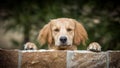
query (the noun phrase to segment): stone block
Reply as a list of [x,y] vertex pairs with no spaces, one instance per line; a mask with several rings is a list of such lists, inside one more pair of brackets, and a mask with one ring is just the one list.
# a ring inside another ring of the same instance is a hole
[[39,51],[31,51],[33,52],[26,51],[22,51],[22,62],[21,67],[24,68],[66,68],[66,51],[52,51],[46,50],[48,51],[43,51],[37,50]]
[[18,66],[18,50],[6,50],[0,49],[0,68],[17,68]]
[[[68,65],[66,66],[69,68],[107,68],[107,63],[106,65],[107,61],[107,56],[105,52],[99,52],[95,53],[97,52],[83,51],[70,51],[66,54],[70,55],[66,58],[69,58],[67,62]],[[70,56],[72,57],[69,57]]]
[[108,56],[109,60],[108,63],[109,61],[109,68],[120,68],[120,51],[108,51],[109,57]]

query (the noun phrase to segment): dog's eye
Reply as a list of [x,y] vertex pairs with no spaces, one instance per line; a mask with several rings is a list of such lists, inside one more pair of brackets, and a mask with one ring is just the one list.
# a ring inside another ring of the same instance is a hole
[[54,29],[55,32],[59,32],[59,29]]
[[68,32],[73,30],[69,28],[67,30]]

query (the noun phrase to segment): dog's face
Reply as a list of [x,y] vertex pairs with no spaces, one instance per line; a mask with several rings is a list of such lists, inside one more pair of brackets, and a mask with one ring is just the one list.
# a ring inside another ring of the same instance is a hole
[[40,42],[42,46],[43,44],[47,43],[51,46],[48,47],[51,47],[52,45],[56,46],[61,47],[73,46],[78,45],[82,42],[83,43],[86,41],[87,37],[87,33],[83,26],[78,22],[76,20],[68,18],[57,18],[59,19],[54,19],[52,20],[42,28],[39,34],[38,39]]
[[52,36],[55,41],[54,40],[55,46],[66,46],[74,44],[73,43],[74,34],[75,24],[75,23],[71,21],[73,20],[68,20],[64,19],[66,20],[62,19],[63,20],[52,20],[51,23],[52,21],[51,26]]

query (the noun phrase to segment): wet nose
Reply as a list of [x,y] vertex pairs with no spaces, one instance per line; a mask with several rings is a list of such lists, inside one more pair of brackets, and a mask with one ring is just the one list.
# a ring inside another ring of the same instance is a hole
[[66,43],[67,39],[67,37],[63,36],[61,37],[60,38],[60,42],[65,43]]

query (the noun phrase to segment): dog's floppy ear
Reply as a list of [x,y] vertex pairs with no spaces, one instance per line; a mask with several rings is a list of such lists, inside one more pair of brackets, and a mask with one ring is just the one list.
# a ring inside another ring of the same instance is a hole
[[52,42],[51,27],[49,22],[48,24],[47,24],[41,29],[39,33],[38,40],[42,46],[43,45],[46,43],[51,44]]
[[75,45],[79,45],[80,43],[85,44],[85,42],[88,38],[88,37],[87,33],[85,29],[82,25],[82,24],[75,20],[73,20],[75,24],[75,30],[74,34],[75,32],[74,37],[74,43]]

